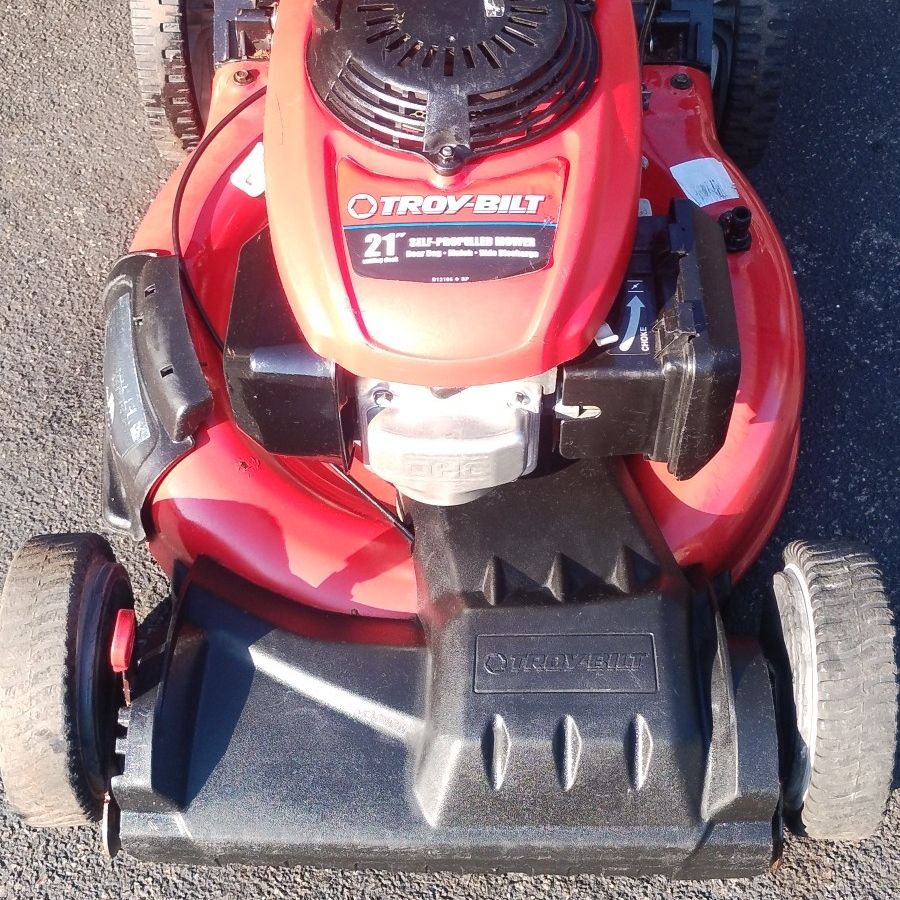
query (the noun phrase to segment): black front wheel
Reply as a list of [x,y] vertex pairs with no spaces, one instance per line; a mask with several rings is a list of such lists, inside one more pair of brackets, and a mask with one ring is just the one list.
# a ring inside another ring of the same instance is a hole
[[100,818],[108,785],[118,709],[122,701],[120,685],[109,664],[108,653],[117,611],[135,606],[127,573],[116,561],[107,541],[94,533],[37,537],[27,542],[11,561],[0,601],[0,769],[8,803],[26,824],[36,827],[62,827],[80,825]]

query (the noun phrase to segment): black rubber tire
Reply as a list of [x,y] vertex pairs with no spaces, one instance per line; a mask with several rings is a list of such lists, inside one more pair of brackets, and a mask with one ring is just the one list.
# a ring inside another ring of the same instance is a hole
[[202,137],[208,114],[213,75],[212,22],[212,0],[130,0],[131,27],[141,101],[146,113],[151,136],[161,156],[168,161],[179,162],[188,150],[196,146]]
[[785,809],[789,824],[800,834],[819,839],[856,841],[872,836],[881,825],[892,784],[897,743],[898,691],[894,623],[877,562],[862,548],[842,543],[816,544],[801,542],[790,544],[784,552],[785,570],[775,577],[775,590],[781,627],[790,667],[792,705],[785,779]]
[[720,140],[731,157],[742,167],[751,167],[762,159],[774,125],[786,70],[789,29],[794,0],[728,0],[720,5],[734,9],[734,23],[731,43],[732,53],[728,72],[717,79],[717,89],[724,92],[719,129]]
[[115,734],[116,715],[122,692],[106,657],[117,609],[134,606],[129,577],[115,559],[107,541],[94,533],[36,537],[25,544],[11,562],[0,599],[0,770],[8,803],[27,825],[38,827],[70,827],[98,820],[102,812]]

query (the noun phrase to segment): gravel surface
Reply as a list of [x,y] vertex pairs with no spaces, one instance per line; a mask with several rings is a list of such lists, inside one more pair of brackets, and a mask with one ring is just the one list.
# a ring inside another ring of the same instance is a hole
[[[0,227],[2,234],[0,289],[0,575],[14,549],[34,532],[96,528],[99,517],[101,282],[160,183],[164,169],[144,140],[130,60],[125,2],[97,5],[23,1],[0,10],[0,61],[4,88],[0,96]],[[900,440],[900,318],[896,306],[900,276],[900,116],[896,100],[900,93],[900,23],[895,0],[875,0],[856,6],[835,0],[801,0],[794,56],[779,128],[766,161],[753,174],[793,253],[806,309],[809,337],[809,379],[804,446],[791,506],[744,596],[759,599],[780,545],[797,536],[851,536],[869,543],[881,558],[893,596],[900,596],[900,498],[897,457]],[[124,856],[107,862],[91,829],[57,835],[26,830],[10,815],[0,796],[0,898],[131,897],[247,898],[252,897],[621,898],[756,897],[887,898],[900,896],[900,804],[895,800],[880,836],[859,846],[837,847],[792,840],[779,874],[749,882],[690,884],[594,878],[412,876],[304,870],[197,870],[141,864]],[[144,612],[156,604],[166,589],[144,551],[117,540],[117,549],[130,567]]]

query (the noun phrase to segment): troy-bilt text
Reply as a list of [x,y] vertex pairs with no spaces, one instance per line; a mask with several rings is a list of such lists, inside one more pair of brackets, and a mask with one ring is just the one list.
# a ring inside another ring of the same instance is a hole
[[543,195],[495,194],[434,195],[422,196],[410,195],[384,196],[379,199],[367,194],[357,194],[348,201],[347,210],[354,219],[368,219],[377,214],[387,217],[417,216],[424,215],[454,216],[468,210],[475,215],[515,215],[536,216],[547,197]]

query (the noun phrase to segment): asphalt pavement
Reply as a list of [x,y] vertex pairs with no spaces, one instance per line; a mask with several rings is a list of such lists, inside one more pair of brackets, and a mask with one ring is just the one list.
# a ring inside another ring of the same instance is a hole
[[[97,529],[99,518],[101,283],[166,173],[145,136],[132,70],[125,3],[99,4],[22,1],[0,9],[0,575],[17,546],[35,532]],[[796,537],[852,537],[868,543],[882,559],[889,588],[900,599],[900,400],[900,105],[900,11],[895,0],[849,4],[835,0],[799,0],[789,77],[776,133],[765,161],[751,175],[782,229],[795,263],[807,317],[809,361],[803,449],[790,507],[758,568],[741,590],[748,605],[759,601],[782,544]],[[791,840],[779,873],[747,882],[687,884],[622,879],[383,874],[313,870],[195,869],[142,864],[126,856],[105,860],[95,831],[84,829],[60,834],[26,830],[11,816],[0,795],[0,898],[398,898],[653,898],[900,898],[900,792],[896,792],[887,823],[877,837],[854,847]],[[114,545],[130,569],[144,613],[158,603],[166,588],[145,551],[118,539]]]

